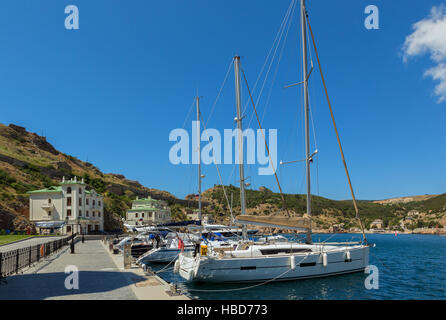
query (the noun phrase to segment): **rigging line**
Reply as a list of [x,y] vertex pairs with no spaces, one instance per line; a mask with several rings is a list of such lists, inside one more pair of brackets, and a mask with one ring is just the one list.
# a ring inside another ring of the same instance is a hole
[[[282,28],[284,28],[285,22],[288,18],[289,15],[291,11],[292,5],[295,1],[296,0],[292,0],[283,19],[278,31],[277,30],[276,36],[270,49],[262,67],[259,73],[253,88],[253,93],[254,93],[257,87],[259,81],[267,64],[272,51],[275,46],[279,36],[281,33]],[[243,113],[245,112],[249,103],[249,98],[248,98],[245,104],[244,110]]]
[[184,130],[187,120],[188,120],[192,110],[192,108],[195,103],[195,98],[194,98],[192,103],[187,114],[182,127]]
[[318,196],[320,196],[319,185],[319,155],[316,159],[316,174],[317,178],[316,176],[317,186],[317,192]]
[[[230,182],[231,182],[232,177],[234,174],[235,170],[237,166],[235,163],[232,167],[232,170],[230,175],[227,181]],[[233,126],[233,130],[235,125],[235,123]],[[234,180],[234,186],[235,184],[235,178]]]
[[[292,135],[294,131],[294,128],[295,127],[291,126],[287,136],[285,148],[284,147],[281,155],[281,159],[285,159],[286,154],[287,154],[290,148],[290,141],[292,137],[290,136]],[[298,122],[299,117],[298,110],[296,110],[292,123],[293,124]],[[280,164],[279,169],[282,167]]]
[[[311,95],[311,93],[308,98],[309,104],[310,117],[313,131],[313,137],[316,150],[318,149],[317,144],[316,133],[313,116],[312,112]],[[310,48],[308,51],[310,56],[311,68],[313,71],[313,64],[312,51]],[[310,44],[309,34],[307,33],[306,32],[308,44],[309,42]],[[308,77],[310,76],[312,71],[310,73],[308,76]]]
[[206,122],[206,127],[209,122],[213,113],[217,103],[219,99],[226,82],[228,77],[233,63],[233,59],[232,58],[223,82],[220,88],[217,96],[211,109],[210,113]]
[[272,90],[276,79],[279,68],[282,58],[287,39],[288,37],[289,31],[293,21],[294,15],[292,14],[290,19],[289,22],[282,45],[275,71],[273,77],[273,78],[268,95],[265,106],[263,111],[262,118],[261,122],[263,123],[270,100],[272,94]]
[[246,76],[243,68],[241,68],[242,72],[246,85],[254,110],[262,136],[264,140],[265,145],[268,155],[274,174],[280,193],[286,211],[288,215],[288,217],[290,217],[290,213],[284,196],[282,190],[280,183],[278,179],[277,173],[275,169],[274,164],[271,157],[268,145],[266,139],[264,131],[262,128],[256,108],[251,94]]
[[364,226],[361,219],[359,215],[359,211],[356,200],[351,181],[349,173],[345,159],[342,146],[336,124],[333,111],[329,97],[328,92],[319,57],[315,41],[313,32],[308,17],[306,19],[311,35],[313,45],[319,68],[322,81],[325,91],[325,93],[335,131],[343,163],[350,189],[355,210],[356,214],[356,218],[358,219],[360,226],[362,230],[363,238],[366,244],[368,244],[367,239],[365,233]]
[[[212,152],[214,163],[215,165],[217,170],[219,179],[222,186],[224,195],[226,199],[228,206],[230,209],[231,221],[234,221],[233,212],[232,213],[232,208],[230,205],[229,199],[228,199],[225,188],[223,182],[220,170],[215,157],[215,153],[214,151]],[[203,133],[206,132],[207,139],[210,144],[210,139],[208,134],[207,133],[206,125],[203,123],[204,130]],[[200,115],[200,119],[202,120],[201,113]]]
[[[256,101],[256,105],[258,105],[260,101],[263,91],[265,86],[274,61],[277,53],[277,51],[280,46],[285,29],[286,24],[288,24],[289,18],[294,8],[295,1],[293,0],[292,4],[290,5],[291,9],[288,14],[284,27],[282,29],[280,37],[275,47],[274,52],[272,57],[267,71],[258,96]],[[247,106],[246,104],[244,112],[246,111]]]

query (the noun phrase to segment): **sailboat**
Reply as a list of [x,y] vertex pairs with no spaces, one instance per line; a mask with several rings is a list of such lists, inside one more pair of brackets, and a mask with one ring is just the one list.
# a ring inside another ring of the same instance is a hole
[[247,239],[245,231],[242,239],[232,248],[215,248],[209,247],[205,254],[194,256],[186,252],[181,253],[175,264],[174,271],[188,281],[224,283],[278,281],[292,280],[332,276],[363,271],[369,263],[369,250],[371,246],[367,241],[362,223],[360,219],[353,191],[344,158],[337,130],[336,132],[354,203],[358,220],[363,231],[363,239],[359,242],[313,243],[311,233],[311,200],[310,167],[311,159],[309,137],[308,65],[307,56],[307,22],[312,34],[311,27],[308,21],[305,0],[300,0],[302,36],[303,79],[305,111],[305,127],[307,195],[307,215],[303,218],[297,218],[281,216],[263,217],[246,215],[245,185],[243,159],[243,138],[241,134],[242,124],[240,82],[240,57],[235,56],[234,63],[237,115],[237,126],[239,130],[239,153],[242,158],[239,163],[241,215],[237,216],[235,222],[242,225],[242,229],[246,231],[246,225],[256,225],[280,228],[291,230],[306,230],[306,243],[285,241],[280,239],[269,241],[258,242]]
[[[180,237],[176,232],[177,236],[168,240],[162,245],[147,252],[137,260],[137,264],[150,262],[165,263],[170,263],[174,261],[182,251],[185,252],[195,251],[195,244],[201,242],[201,235],[187,234],[183,237]],[[198,146],[198,220],[199,228],[201,228],[202,220],[202,206],[201,183],[203,176],[201,173],[201,154],[200,147],[201,149],[200,120],[200,98],[197,96],[195,100],[196,104],[197,118]]]
[[200,109],[200,98],[197,96],[195,100],[196,104],[197,120],[197,140],[198,166],[198,221],[196,226],[188,226],[189,230],[198,230],[198,233],[186,233],[182,234],[175,232],[168,234],[162,244],[152,249],[139,257],[136,264],[157,262],[155,263],[170,263],[176,260],[181,252],[196,255],[198,250],[197,246],[199,246],[204,236],[205,243],[217,248],[232,246],[232,242],[227,239],[210,240],[215,234],[223,237],[228,236],[236,235],[237,229],[228,230],[225,225],[203,225],[202,220],[202,194],[201,187],[204,176],[201,172],[201,158]]

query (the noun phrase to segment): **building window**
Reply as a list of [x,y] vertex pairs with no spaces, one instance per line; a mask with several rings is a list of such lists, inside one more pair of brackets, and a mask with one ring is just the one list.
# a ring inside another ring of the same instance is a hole
[[86,217],[89,217],[89,211],[87,209],[86,213]]
[[92,201],[93,206],[95,206],[95,200]]
[[92,217],[95,217],[95,213],[96,212],[92,211]]
[[71,216],[71,209],[68,209],[67,212],[67,216]]
[[66,228],[68,234],[69,231],[70,233],[71,231],[71,226],[67,226],[67,230]]
[[89,199],[87,197],[86,201],[86,205],[89,205]]
[[71,194],[71,187],[68,187],[67,190],[67,194]]
[[79,204],[81,207],[82,203],[82,198],[79,198]]
[[142,213],[142,218],[144,218],[144,213]]
[[82,210],[79,210],[79,216],[82,216]]
[[82,190],[83,189],[79,188],[79,194],[82,194]]
[[52,199],[48,199],[48,204],[51,204]]
[[99,210],[98,215],[98,217],[101,217],[101,212]]
[[135,213],[135,217],[138,218],[138,213]]
[[67,206],[71,206],[72,202],[71,204],[71,197],[67,197]]
[[48,216],[51,216],[51,211],[48,211]]
[[100,208],[101,204],[101,201],[98,201],[98,205]]

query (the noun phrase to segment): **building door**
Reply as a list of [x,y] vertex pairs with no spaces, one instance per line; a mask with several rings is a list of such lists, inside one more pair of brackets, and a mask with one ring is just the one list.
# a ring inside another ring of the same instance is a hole
[[90,225],[88,225],[88,233],[92,231],[92,226]]
[[95,231],[99,231],[99,225],[95,225]]

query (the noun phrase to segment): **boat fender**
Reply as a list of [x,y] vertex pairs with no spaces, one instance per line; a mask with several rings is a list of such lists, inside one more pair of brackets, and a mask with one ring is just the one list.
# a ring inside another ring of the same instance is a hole
[[351,261],[351,255],[349,250],[347,250],[346,253],[346,261]]
[[324,268],[325,267],[327,266],[328,262],[327,253],[323,253],[322,258]]
[[293,255],[291,255],[290,258],[290,266],[291,270],[297,269],[296,268],[296,260],[295,260]]
[[294,270],[296,266],[295,261],[294,255],[291,255],[290,258],[290,267],[293,271]]
[[180,265],[180,261],[178,260],[176,260],[174,264],[174,273],[179,273]]

